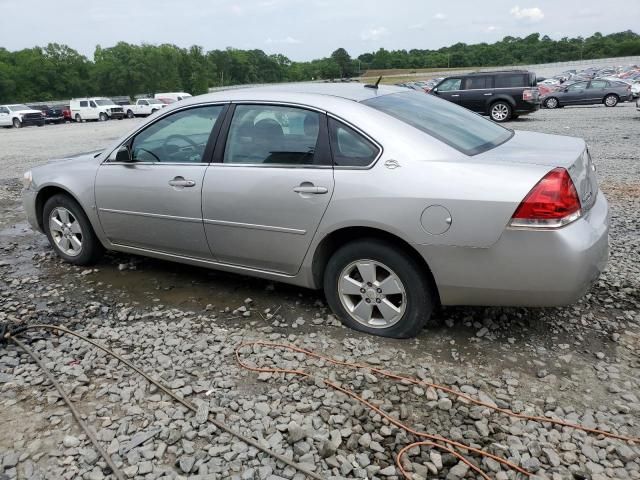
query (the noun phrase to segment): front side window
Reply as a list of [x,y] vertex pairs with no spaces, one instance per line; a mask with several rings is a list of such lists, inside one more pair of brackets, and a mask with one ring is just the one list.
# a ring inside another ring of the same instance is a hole
[[317,112],[293,107],[265,105],[238,105],[235,109],[234,115],[230,126],[225,149],[223,162],[231,164],[313,165],[320,162],[316,150],[319,138],[321,115]]
[[379,153],[378,147],[353,129],[330,117],[329,122],[329,131],[332,155],[334,160],[334,165],[344,167],[367,167],[376,159]]
[[467,155],[475,155],[489,150],[507,141],[513,136],[513,132],[462,107],[430,95],[426,95],[415,92],[402,92],[404,93],[389,94],[366,100],[362,103],[387,114],[430,135]]
[[462,79],[458,78],[449,78],[451,79],[446,79],[442,81],[440,85],[437,86],[438,91],[443,92],[449,91],[460,90],[462,81]]
[[528,86],[528,75],[524,74],[507,74],[503,75],[495,75],[495,88],[511,88],[524,87]]
[[94,101],[90,101],[90,107],[95,108],[96,108],[96,103]]
[[580,82],[569,86],[568,89],[568,91],[581,91],[587,88],[587,82]]
[[135,136],[130,146],[131,159],[135,162],[197,163],[202,163],[205,149],[214,126],[224,107],[220,106],[205,106],[177,112],[155,122]]
[[148,105],[149,103],[147,101],[143,100],[141,102],[140,100],[140,105]]

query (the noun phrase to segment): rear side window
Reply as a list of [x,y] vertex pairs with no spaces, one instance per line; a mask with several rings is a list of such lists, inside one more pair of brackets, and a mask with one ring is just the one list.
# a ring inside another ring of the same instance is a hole
[[351,128],[333,118],[329,118],[329,130],[331,149],[335,166],[350,167],[366,167],[372,164],[380,152],[379,148],[363,136]]
[[80,107],[88,107],[88,101],[80,101]]
[[481,89],[492,88],[492,81],[491,77],[481,76],[473,77],[467,77],[465,80],[465,85],[464,89],[466,90]]
[[495,88],[508,88],[525,87],[529,86],[528,83],[528,74],[507,74],[503,75],[495,75]]
[[589,88],[596,89],[603,88],[607,87],[607,82],[605,81],[599,80],[595,80],[593,81],[592,81]]
[[367,100],[362,103],[394,117],[422,131],[467,155],[475,155],[489,150],[509,140],[512,136],[513,132],[464,108],[442,99],[436,97],[415,92],[405,92],[394,94],[389,94]]

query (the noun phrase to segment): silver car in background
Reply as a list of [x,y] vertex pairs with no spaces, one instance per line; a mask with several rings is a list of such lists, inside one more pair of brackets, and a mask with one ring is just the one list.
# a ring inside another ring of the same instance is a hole
[[525,132],[514,132],[447,101],[401,88],[355,84],[309,84],[232,90],[191,98],[157,112],[139,127],[104,150],[43,165],[25,173],[24,205],[32,226],[46,234],[59,257],[81,266],[95,261],[104,249],[137,254],[269,279],[324,291],[330,307],[346,324],[361,331],[398,338],[414,336],[426,325],[437,305],[553,306],[572,303],[581,297],[604,269],[608,254],[608,204],[597,184],[594,164],[583,139]]

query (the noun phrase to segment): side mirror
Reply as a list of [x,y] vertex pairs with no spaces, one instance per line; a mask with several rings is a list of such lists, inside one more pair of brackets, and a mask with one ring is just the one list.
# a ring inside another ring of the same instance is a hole
[[431,90],[432,92],[437,94],[438,93],[438,89],[439,88],[435,87]]
[[123,162],[128,163],[133,161],[129,147],[126,145],[122,145],[109,156],[109,161],[114,162]]

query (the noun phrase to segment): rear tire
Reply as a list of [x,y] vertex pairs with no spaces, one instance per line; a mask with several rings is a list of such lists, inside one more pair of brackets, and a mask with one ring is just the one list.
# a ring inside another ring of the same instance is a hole
[[75,122],[77,123],[81,123],[83,122],[82,118],[80,114],[76,114],[75,117]]
[[510,104],[504,101],[497,101],[491,105],[489,113],[490,118],[494,121],[500,123],[508,121],[512,115],[512,108]]
[[434,289],[426,275],[416,264],[415,260],[407,253],[387,241],[371,238],[354,241],[343,246],[334,253],[327,263],[324,275],[324,289],[328,304],[346,325],[356,330],[380,336],[395,338],[409,338],[418,335],[430,318],[436,302]]
[[609,94],[604,97],[603,102],[605,106],[610,107],[615,107],[619,101],[619,99],[617,95],[613,94]]
[[78,203],[67,195],[63,194],[56,194],[46,201],[43,209],[42,218],[43,226],[50,243],[57,255],[67,262],[78,265],[90,265],[99,259],[104,252],[104,248],[98,239],[86,215]]
[[132,110],[127,110],[126,114],[127,116],[127,118],[131,119],[135,116]]

